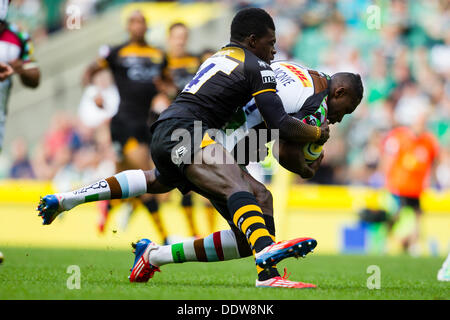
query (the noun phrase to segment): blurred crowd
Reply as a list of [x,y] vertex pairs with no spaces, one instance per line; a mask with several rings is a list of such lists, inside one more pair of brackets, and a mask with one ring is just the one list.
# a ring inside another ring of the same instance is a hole
[[[425,129],[433,134],[439,142],[440,150],[431,175],[431,186],[440,189],[450,187],[450,2],[445,0],[425,1],[389,0],[316,0],[289,0],[265,1],[261,0],[250,3],[268,10],[275,20],[277,32],[277,59],[290,59],[330,75],[342,71],[360,73],[364,83],[364,99],[353,115],[331,128],[331,137],[325,148],[326,155],[321,168],[312,182],[327,184],[359,184],[380,187],[384,185],[384,174],[382,164],[384,139],[391,130],[399,126],[413,126],[425,116]],[[14,159],[10,172],[12,178],[56,179],[65,182],[64,174],[92,181],[98,176],[105,176],[113,170],[114,156],[106,121],[94,128],[67,114],[58,113],[54,118],[43,140],[30,160],[25,142],[19,138],[13,143],[12,155]],[[15,0],[11,9],[11,21],[23,22],[23,26],[31,31],[36,42],[63,26],[60,13],[58,23],[51,24],[41,8],[57,2],[53,10],[64,10],[70,4],[77,3],[82,6],[85,20],[99,12],[110,1],[94,0]],[[238,9],[248,6],[247,2],[230,0],[225,2]]]
[[10,179],[34,179],[52,181],[58,190],[69,190],[81,184],[85,184],[109,175],[115,173],[115,155],[113,151],[109,134],[109,129],[106,123],[96,127],[92,127],[83,123],[77,118],[65,112],[59,112],[53,118],[47,132],[40,143],[33,148],[32,156],[30,156],[30,149],[25,140],[19,137],[12,142],[11,153],[12,160],[9,172]]
[[363,184],[377,187],[383,185],[384,173],[380,164],[383,157],[383,141],[389,131],[398,126],[413,126],[425,115],[426,129],[439,140],[440,152],[431,175],[431,185],[437,188],[450,188],[450,1],[399,0],[385,1],[351,0],[333,1],[281,0],[277,1],[261,1],[275,18],[278,40],[278,59],[293,59],[309,67],[331,75],[337,72],[346,71],[361,74],[364,84],[364,99],[355,113],[333,128],[331,138],[325,147],[326,156],[321,169],[316,176],[315,182],[337,184]]
[[33,41],[37,44],[45,42],[49,35],[62,29],[67,28],[67,21],[73,19],[78,14],[81,24],[102,12],[110,6],[116,4],[132,2],[128,0],[12,0],[10,6],[8,16],[9,20],[13,22],[31,34]]

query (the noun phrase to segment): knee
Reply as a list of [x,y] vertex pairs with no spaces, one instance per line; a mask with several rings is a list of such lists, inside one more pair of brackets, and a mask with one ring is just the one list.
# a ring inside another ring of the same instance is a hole
[[232,180],[231,179],[227,181],[229,182],[223,184],[221,190],[221,194],[223,195],[224,199],[227,199],[232,195],[238,192],[246,192],[254,194],[250,186],[244,179],[240,179]]

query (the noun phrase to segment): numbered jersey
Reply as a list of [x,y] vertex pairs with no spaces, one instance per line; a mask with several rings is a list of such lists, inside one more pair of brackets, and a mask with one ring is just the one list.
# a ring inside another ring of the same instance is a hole
[[[276,89],[286,112],[307,124],[319,126],[326,121],[328,109],[327,104],[327,99],[329,91],[329,76],[306,68],[293,62],[285,61],[278,61],[271,64],[277,82]],[[230,152],[238,142],[248,135],[250,129],[264,127],[264,120],[257,107],[253,98],[246,105],[241,112],[236,113],[230,122],[226,124],[223,128],[226,134],[221,137],[225,140],[219,140]],[[234,129],[232,133],[226,129]]]
[[206,60],[200,67],[194,78],[187,84],[171,106],[160,115],[159,121],[170,118],[184,118],[200,120],[211,128],[222,128],[231,118],[236,111],[241,108],[253,97],[261,93],[269,91],[276,92],[276,84],[275,75],[269,64],[257,58],[253,53],[242,47],[234,45],[228,45]]

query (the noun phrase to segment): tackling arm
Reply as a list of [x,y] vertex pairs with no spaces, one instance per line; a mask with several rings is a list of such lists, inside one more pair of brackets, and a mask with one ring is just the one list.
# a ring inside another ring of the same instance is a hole
[[269,129],[279,129],[280,137],[285,140],[290,142],[297,143],[315,142],[319,144],[323,144],[329,139],[329,129],[327,123],[325,123],[320,127],[312,126],[304,123],[295,118],[288,115],[285,111],[281,100],[277,94],[273,92],[264,92],[255,96],[255,101],[262,116],[264,118]]

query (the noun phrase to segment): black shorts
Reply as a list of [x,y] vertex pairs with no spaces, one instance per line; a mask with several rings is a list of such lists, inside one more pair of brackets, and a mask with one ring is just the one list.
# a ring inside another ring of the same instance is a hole
[[420,199],[419,197],[411,197],[401,196],[393,194],[393,196],[396,202],[399,209],[398,212],[401,208],[405,207],[409,207],[413,209],[417,212],[421,212]]
[[185,176],[184,171],[187,165],[193,163],[194,154],[199,151],[207,144],[216,143],[212,138],[204,141],[204,136],[207,130],[209,130],[208,126],[202,122],[193,119],[169,118],[156,123],[152,126],[152,138],[150,146],[151,150],[152,158],[156,167],[156,178],[163,184],[167,186],[177,188],[184,194],[190,191],[196,191],[197,189]]
[[125,153],[127,148],[132,148],[135,143],[150,145],[151,140],[150,127],[146,119],[140,119],[120,117],[113,117],[111,121],[110,126],[111,138],[115,149],[119,156],[121,156]]

